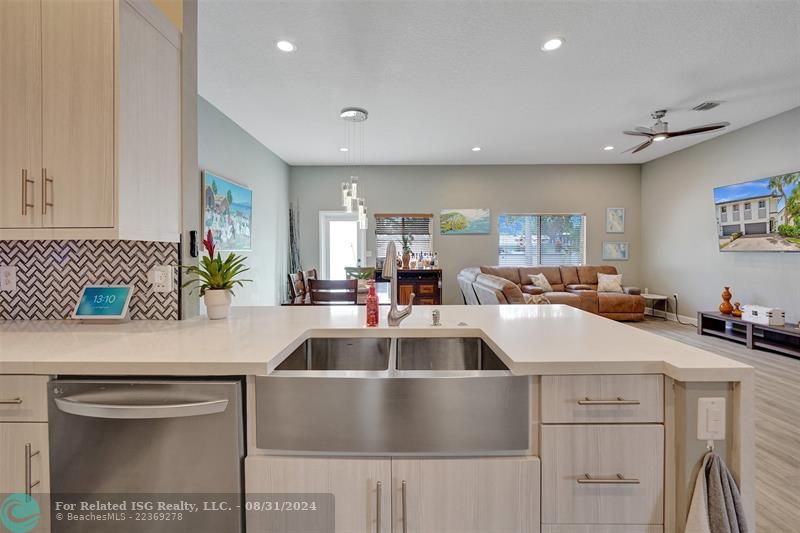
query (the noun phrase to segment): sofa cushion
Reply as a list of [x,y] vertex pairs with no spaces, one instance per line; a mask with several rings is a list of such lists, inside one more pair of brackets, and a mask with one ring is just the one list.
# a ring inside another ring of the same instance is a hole
[[496,266],[481,266],[480,269],[482,273],[499,277],[506,279],[518,285],[522,284],[521,283],[518,267]]
[[597,293],[599,313],[603,314],[608,313],[644,313],[644,299],[640,296],[631,295],[620,293],[602,293]]
[[551,303],[547,297],[541,294],[538,295],[524,294],[523,295],[527,304],[536,305],[550,304]]
[[525,294],[535,295],[539,295],[544,294],[545,291],[541,288],[533,285],[523,285],[522,284],[521,289]]
[[593,290],[571,290],[570,293],[579,297],[579,303],[578,308],[590,313],[597,314],[598,312],[598,293]]
[[577,268],[573,266],[561,266],[559,268],[563,284],[565,285],[577,284],[581,283],[578,276],[577,272]]
[[532,274],[528,276],[530,281],[534,286],[542,288],[546,292],[550,292],[553,290],[551,285],[543,273],[537,274]]
[[529,284],[529,275],[543,274],[550,284],[553,291],[563,291],[564,288],[559,267],[519,267],[519,275],[523,284]]
[[544,294],[552,304],[562,304],[571,306],[576,308],[580,308],[581,301],[579,296],[575,294],[567,292],[557,292],[548,292]]
[[598,266],[586,266],[576,267],[578,278],[578,283],[592,285],[597,285],[598,281],[597,274],[599,273],[615,275],[618,274],[616,267],[609,265],[602,265]]
[[567,291],[586,291],[595,290],[596,286],[591,285],[577,284],[571,284],[566,286]]
[[598,292],[605,292],[624,293],[622,285],[622,276],[618,274],[614,275],[601,273],[597,273],[598,283]]
[[[480,274],[474,283],[474,287],[481,304],[494,303],[522,304],[526,303],[522,292],[519,286],[505,278],[488,274]],[[493,291],[494,297],[488,293]],[[494,302],[495,297],[498,301]]]

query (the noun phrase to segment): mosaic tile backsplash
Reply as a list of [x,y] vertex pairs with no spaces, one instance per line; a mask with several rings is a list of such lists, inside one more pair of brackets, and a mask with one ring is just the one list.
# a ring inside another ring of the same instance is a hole
[[0,320],[32,320],[65,319],[70,317],[81,289],[88,284],[127,284],[135,286],[129,310],[131,319],[178,320],[178,272],[175,268],[174,289],[171,293],[154,293],[148,281],[148,272],[156,265],[179,265],[178,244],[161,242],[105,240],[62,240],[58,241],[0,241],[0,265],[17,266],[17,290],[13,292],[0,292]]

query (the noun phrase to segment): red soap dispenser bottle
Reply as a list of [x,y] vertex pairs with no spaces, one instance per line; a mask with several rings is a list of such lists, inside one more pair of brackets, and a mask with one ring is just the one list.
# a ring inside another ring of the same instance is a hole
[[366,305],[366,309],[367,327],[374,327],[378,326],[379,320],[379,311],[378,298],[376,292],[375,284],[374,280],[369,280],[369,290]]

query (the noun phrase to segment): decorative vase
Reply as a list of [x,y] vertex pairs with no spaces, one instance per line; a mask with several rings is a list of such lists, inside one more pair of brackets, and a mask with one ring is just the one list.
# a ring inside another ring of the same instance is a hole
[[404,252],[402,256],[402,268],[404,269],[408,269],[410,268],[410,264],[411,254],[410,252]]
[[732,316],[739,318],[741,318],[743,314],[743,312],[740,307],[740,302],[735,302],[734,304],[734,308],[732,311]]
[[730,287],[724,287],[724,290],[721,295],[723,302],[719,305],[719,310],[722,314],[729,315],[731,314],[734,308],[730,301],[732,298],[732,294],[730,291]]
[[210,320],[224,319],[228,317],[232,299],[230,291],[221,289],[210,289],[205,291],[204,296],[204,301],[207,311],[207,315]]

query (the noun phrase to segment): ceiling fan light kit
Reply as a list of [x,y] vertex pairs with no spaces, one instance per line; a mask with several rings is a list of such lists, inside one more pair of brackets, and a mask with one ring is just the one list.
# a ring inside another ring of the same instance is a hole
[[626,150],[622,153],[636,153],[649,147],[654,142],[658,142],[672,138],[687,135],[711,132],[730,126],[730,122],[721,122],[708,124],[677,131],[669,131],[668,122],[662,120],[668,111],[663,109],[652,112],[651,117],[655,122],[652,127],[635,127],[634,130],[627,130],[623,131],[624,134],[634,136],[646,137],[647,139],[640,144]]

